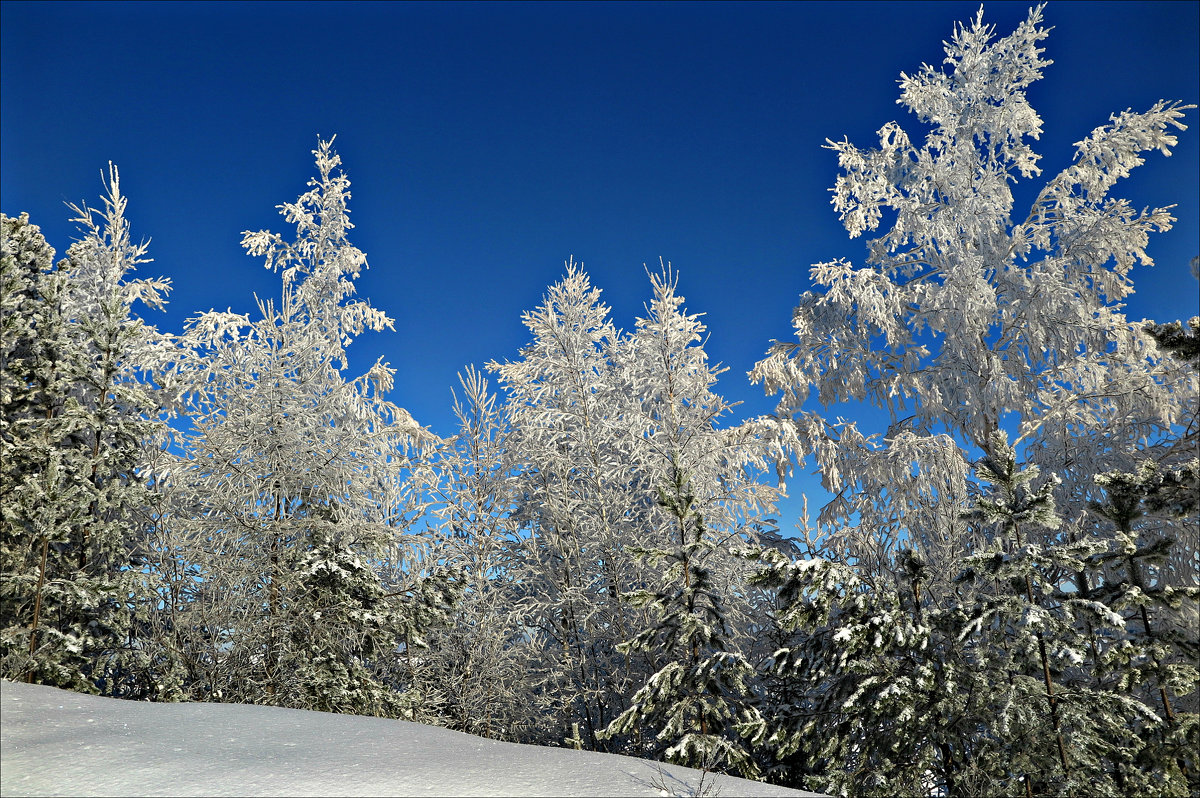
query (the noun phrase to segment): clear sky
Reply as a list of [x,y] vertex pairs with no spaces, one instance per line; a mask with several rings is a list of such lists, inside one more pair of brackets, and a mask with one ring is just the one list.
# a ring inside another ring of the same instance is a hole
[[[145,274],[165,275],[175,284],[167,314],[146,314],[164,330],[179,332],[185,318],[208,308],[252,311],[252,292],[274,297],[279,280],[238,246],[244,229],[288,231],[273,207],[304,191],[318,134],[334,135],[352,185],[353,240],[370,261],[358,291],[396,319],[396,333],[367,334],[351,347],[351,370],[362,370],[381,354],[399,371],[393,399],[439,435],[453,434],[449,391],[465,365],[515,357],[528,338],[519,314],[536,306],[570,255],[582,261],[626,330],[650,293],[642,264],[673,261],[689,310],[707,313],[709,356],[729,367],[718,387],[744,417],[770,411],[774,403],[744,377],[773,339],[790,336],[790,309],[808,285],[808,265],[841,256],[862,262],[862,239],[849,240],[828,203],[837,160],[821,146],[828,137],[871,147],[876,129],[894,119],[915,132],[915,120],[896,105],[898,74],[943,59],[942,42],[980,7],[977,2],[692,3],[21,3],[0,3],[0,208],[11,216],[26,210],[61,254],[74,234],[64,202],[99,201],[101,171],[110,159],[119,166],[135,237],[152,238]],[[1073,143],[1126,107],[1142,111],[1158,99],[1200,101],[1200,2],[1056,2],[1047,7],[1049,70],[1029,93],[1046,131],[1036,148],[1049,175],[1069,164]],[[1200,117],[1192,110],[1174,158],[1155,155],[1116,191],[1138,206],[1177,204],[1175,230],[1153,238],[1149,250],[1159,266],[1138,272],[1128,315],[1165,320],[1195,316],[1199,300],[1187,264],[1198,251]],[[1004,36],[1028,13],[1028,2],[988,2],[984,15]]]

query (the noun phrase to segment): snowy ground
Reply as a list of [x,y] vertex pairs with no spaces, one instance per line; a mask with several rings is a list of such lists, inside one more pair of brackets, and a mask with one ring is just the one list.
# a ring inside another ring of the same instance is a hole
[[177,795],[606,796],[810,796],[815,795],[721,775],[701,790],[701,772],[615,755],[505,743],[409,722],[277,708],[223,704],[160,704],[99,698],[46,687],[3,681],[0,685],[0,795]]

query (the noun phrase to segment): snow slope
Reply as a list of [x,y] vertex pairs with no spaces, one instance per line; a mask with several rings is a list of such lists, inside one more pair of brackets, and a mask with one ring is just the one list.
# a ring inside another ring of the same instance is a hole
[[[125,701],[78,694],[49,687],[0,681],[0,795],[191,795],[618,796],[697,795],[701,772],[623,756],[499,742],[431,726],[401,721],[258,706],[198,703],[168,704]],[[815,794],[719,775],[711,794],[730,796],[811,796]]]

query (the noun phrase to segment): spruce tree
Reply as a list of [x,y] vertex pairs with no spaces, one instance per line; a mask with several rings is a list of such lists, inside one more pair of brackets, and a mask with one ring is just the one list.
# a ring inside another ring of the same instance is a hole
[[662,574],[660,586],[654,590],[645,589],[625,594],[633,606],[653,610],[652,625],[618,648],[623,651],[649,652],[668,662],[632,697],[630,706],[607,727],[606,737],[654,730],[659,752],[670,761],[704,769],[732,769],[752,778],[759,774],[747,742],[760,738],[765,725],[752,693],[754,669],[742,654],[732,649],[725,602],[712,575],[721,552],[695,507],[696,496],[686,472],[676,465],[672,481],[659,489],[659,503],[676,523],[677,544],[670,548],[638,551],[647,563]]
[[[71,471],[79,444],[61,418],[71,385],[65,360],[69,348],[63,304],[64,272],[53,270],[54,251],[24,213],[17,219],[3,217],[3,303],[0,381],[2,407],[0,437],[0,557],[0,627],[4,677],[91,691],[77,631],[70,624],[69,592],[75,564],[69,550],[73,527],[81,523],[82,487]],[[68,624],[60,624],[64,603]]]
[[616,420],[630,430],[637,469],[653,487],[656,508],[646,543],[633,548],[647,567],[647,586],[625,594],[635,608],[651,611],[645,627],[620,646],[621,651],[643,654],[657,668],[604,733],[608,737],[654,734],[650,752],[677,762],[705,768],[735,769],[747,775],[759,775],[750,744],[765,728],[754,693],[754,670],[748,660],[746,632],[753,622],[745,561],[734,555],[734,548],[757,540],[758,523],[772,507],[778,493],[758,479],[777,453],[765,419],[723,429],[718,426],[732,406],[713,390],[720,369],[709,363],[703,347],[705,329],[698,316],[686,312],[671,269],[650,276],[654,296],[632,334],[624,338],[615,360],[629,406]]
[[[966,570],[960,580],[976,584],[975,600],[968,608],[967,632],[977,638],[979,670],[992,686],[987,707],[994,717],[982,756],[992,762],[1006,761],[1013,779],[998,781],[1013,788],[1017,778],[1027,794],[1170,795],[1187,793],[1177,769],[1144,768],[1145,753],[1161,724],[1144,692],[1130,690],[1124,677],[1111,678],[1124,657],[1154,661],[1153,645],[1143,632],[1129,628],[1127,591],[1116,584],[1097,586],[1085,576],[1113,556],[1105,540],[1046,540],[1035,529],[1053,530],[1061,524],[1053,499],[1054,479],[1038,482],[1037,467],[1019,467],[1014,449],[997,432],[990,454],[976,465],[992,490],[978,501],[972,519],[989,527],[993,536],[988,549],[965,558]],[[1126,559],[1147,561],[1153,554],[1123,547]]]
[[6,273],[24,272],[14,313],[28,334],[15,340],[20,350],[4,367],[13,402],[4,404],[11,457],[6,457],[5,550],[13,568],[5,567],[5,670],[30,680],[117,695],[157,695],[157,684],[144,646],[134,640],[141,618],[156,603],[138,571],[141,516],[148,499],[145,448],[161,429],[159,399],[141,377],[154,366],[163,338],[133,313],[134,302],[161,308],[170,283],[161,279],[134,279],[128,274],[145,261],[146,246],[132,241],[118,171],[110,165],[103,210],[71,205],[84,236],[69,248],[68,257],[51,270],[45,268],[52,254],[25,218],[5,225]]

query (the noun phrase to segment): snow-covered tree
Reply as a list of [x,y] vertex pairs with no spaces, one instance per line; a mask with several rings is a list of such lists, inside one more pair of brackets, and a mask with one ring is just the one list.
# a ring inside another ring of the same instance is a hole
[[[1026,213],[1013,217],[1018,185],[1041,173],[1029,141],[1041,135],[1042,123],[1025,93],[1049,63],[1041,45],[1046,36],[1040,6],[1011,34],[998,40],[981,16],[956,30],[946,49],[945,70],[925,65],[913,75],[902,74],[900,102],[929,130],[920,144],[894,121],[881,128],[879,148],[861,149],[846,141],[829,143],[841,166],[832,201],[851,238],[883,228],[883,234],[869,241],[865,265],[840,260],[811,267],[815,290],[802,296],[792,320],[797,342],[775,344],[751,374],[768,392],[781,394],[779,414],[794,417],[805,455],[813,458],[834,498],[819,517],[827,545],[872,568],[890,569],[895,552],[904,544],[918,547],[940,582],[954,573],[949,565],[975,543],[958,513],[971,503],[970,462],[986,453],[998,428],[1013,431],[1021,460],[1062,478],[1056,493],[1064,538],[1090,523],[1085,508],[1096,492],[1091,476],[1117,468],[1133,468],[1135,448],[1157,445],[1195,414],[1197,377],[1171,359],[1160,358],[1151,339],[1121,312],[1135,265],[1152,263],[1146,249],[1150,234],[1171,227],[1168,208],[1139,211],[1111,191],[1153,149],[1169,155],[1187,105],[1159,102],[1146,111],[1118,113],[1076,145],[1075,162],[1043,184]],[[887,431],[871,432],[852,421],[830,421],[804,407],[811,390],[823,405],[846,401],[867,402],[887,412]]]
[[[1196,493],[1196,462],[1166,472],[1148,459],[1136,473],[1112,472],[1095,476],[1096,483],[1104,489],[1104,501],[1092,502],[1091,510],[1114,528],[1111,547],[1091,557],[1088,570],[1077,576],[1077,590],[1084,598],[1104,602],[1124,620],[1119,635],[1098,633],[1089,623],[1087,632],[1095,682],[1138,697],[1153,710],[1133,724],[1140,743],[1120,773],[1125,791],[1173,789],[1181,794],[1200,788],[1200,720],[1196,704],[1200,683],[1200,615],[1197,611],[1200,586],[1173,586],[1169,580],[1171,556],[1181,545],[1174,535],[1178,525],[1163,522],[1163,516],[1180,521],[1200,509],[1186,498]],[[1147,773],[1155,774],[1149,786],[1139,784]]]
[[[27,213],[22,213],[17,219],[0,215],[3,235],[3,259],[0,263],[1,308],[0,319],[0,420],[4,434],[0,436],[0,446],[4,446],[3,468],[13,468],[20,451],[14,447],[13,426],[20,419],[33,413],[38,394],[38,360],[39,333],[45,334],[45,323],[39,324],[38,313],[53,310],[54,306],[42,295],[43,287],[54,264],[54,249],[47,243],[38,226],[31,223]],[[5,480],[8,486],[15,484],[14,480]]]
[[772,781],[836,795],[929,795],[940,785],[948,795],[993,793],[962,790],[972,778],[977,785],[979,764],[968,743],[978,729],[971,716],[974,673],[965,664],[955,622],[961,627],[961,613],[945,614],[930,604],[920,588],[929,578],[923,563],[909,550],[900,556],[912,567],[906,592],[890,580],[874,581],[864,571],[823,558],[792,559],[773,549],[755,552],[762,566],[754,581],[777,594],[779,625],[795,634],[767,660],[768,671],[788,698],[762,707],[767,723],[760,758],[775,765],[767,774]]
[[656,576],[649,585],[625,595],[633,606],[652,611],[648,624],[619,648],[644,653],[658,669],[632,698],[629,707],[609,725],[605,735],[653,735],[652,751],[674,761],[696,766],[757,772],[745,738],[754,738],[764,725],[752,694],[753,669],[741,644],[752,622],[745,561],[733,555],[733,549],[756,537],[754,528],[772,508],[777,492],[761,482],[760,476],[774,463],[772,442],[754,422],[725,429],[717,427],[733,407],[712,390],[721,370],[709,364],[703,347],[705,328],[697,315],[685,312],[674,273],[666,269],[650,277],[654,296],[632,334],[623,338],[616,357],[617,371],[629,408],[618,416],[633,440],[636,466],[655,491],[656,505],[649,518],[656,531],[651,540],[632,548]]
[[[1053,497],[1055,481],[1018,467],[1015,452],[999,433],[990,446],[995,453],[975,465],[988,489],[967,521],[992,527],[989,547],[960,559],[953,595],[926,592],[931,577],[927,563],[913,549],[902,550],[897,558],[900,580],[819,557],[796,562],[774,551],[760,552],[762,568],[754,581],[777,590],[783,625],[799,634],[770,658],[771,673],[791,687],[791,705],[768,714],[767,746],[793,769],[772,775],[784,781],[836,794],[945,795],[1187,795],[1196,733],[1194,715],[1173,715],[1169,698],[1195,681],[1194,667],[1180,661],[1177,636],[1153,633],[1146,606],[1179,606],[1190,592],[1167,587],[1140,589],[1128,579],[1117,579],[1113,560],[1145,563],[1161,557],[1165,549],[1110,548],[1093,539],[1045,544],[1035,529],[1061,525]],[[1087,580],[1100,569],[1111,581]]]
[[47,268],[53,253],[26,217],[5,221],[5,293],[16,335],[5,359],[5,476],[4,517],[5,672],[32,680],[108,693],[141,695],[151,688],[146,650],[133,640],[138,617],[153,605],[152,592],[138,574],[141,514],[148,496],[144,448],[162,431],[158,398],[142,378],[169,343],[132,312],[136,301],[159,309],[170,286],[165,279],[133,279],[129,273],[146,260],[146,245],[132,242],[117,169],[110,166],[103,211],[71,205],[83,235],[54,269]]
[[[1187,106],[1159,102],[1144,113],[1118,113],[1077,145],[1074,163],[1041,186],[1025,216],[1012,216],[1020,183],[1041,174],[1028,140],[1040,136],[1041,123],[1025,94],[1045,66],[1040,6],[1011,35],[997,40],[981,14],[948,42],[945,71],[928,66],[901,78],[901,101],[928,131],[919,145],[896,122],[883,126],[876,150],[830,141],[842,168],[832,200],[852,238],[883,227],[861,268],[843,260],[812,267],[813,290],[792,314],[797,343],[776,343],[751,376],[780,398],[778,414],[795,420],[802,455],[812,458],[833,497],[807,541],[816,559],[790,563],[772,553],[760,581],[779,592],[785,624],[800,634],[773,657],[773,673],[802,695],[769,738],[781,757],[800,750],[819,787],[836,792],[983,793],[1178,791],[1189,763],[1175,756],[1189,738],[1185,722],[1168,729],[1153,710],[1160,684],[1180,685],[1179,655],[1148,639],[1149,620],[1132,623],[1152,596],[1129,600],[1120,552],[1159,564],[1157,588],[1177,603],[1197,579],[1191,542],[1170,561],[1147,540],[1127,540],[1090,510],[1106,493],[1095,475],[1130,470],[1147,458],[1180,466],[1178,442],[1196,422],[1197,375],[1121,312],[1135,264],[1152,262],[1145,251],[1150,235],[1174,221],[1166,208],[1138,211],[1111,193],[1116,183],[1155,149],[1169,155]],[[876,433],[842,418],[833,423],[805,407],[811,390],[822,405],[863,401],[885,411],[889,427]]]
[[620,597],[635,586],[633,556],[624,549],[629,542],[644,539],[646,525],[641,523],[650,508],[649,489],[643,475],[632,470],[631,439],[610,423],[617,400],[611,353],[620,336],[582,267],[568,261],[566,277],[548,289],[541,306],[522,315],[533,337],[516,362],[490,363],[505,393],[509,451],[513,468],[514,516],[526,541],[521,550],[526,586],[520,604],[545,662],[534,673],[539,694],[561,737],[581,738],[590,749],[597,746],[597,735],[619,711],[632,683],[631,662],[615,646],[632,635],[633,611]]
[[366,267],[366,256],[349,242],[349,184],[330,141],[320,141],[315,153],[317,174],[298,201],[280,206],[281,215],[297,229],[293,241],[271,232],[246,232],[242,246],[283,279],[279,300],[258,299],[258,318],[223,312],[204,312],[188,322],[183,356],[168,377],[182,388],[192,427],[182,439],[187,453],[171,474],[177,509],[171,522],[180,530],[188,568],[179,572],[185,597],[174,621],[183,656],[195,671],[194,693],[206,697],[374,714],[394,714],[404,710],[387,676],[405,642],[406,614],[422,614],[410,580],[419,580],[419,546],[407,532],[421,504],[419,448],[432,439],[405,411],[382,398],[392,386],[392,371],[381,360],[359,378],[346,380],[346,347],[360,332],[391,327],[393,321],[366,301],[354,299],[354,281]]
[[69,510],[78,511],[78,490],[63,471],[61,447],[70,431],[57,421],[70,386],[62,359],[67,348],[62,304],[63,274],[52,270],[55,252],[25,213],[18,218],[0,217],[3,226],[2,297],[0,355],[0,519],[0,614],[3,673],[7,678],[45,681],[60,686],[82,686],[82,662],[69,647],[37,642],[52,633],[39,630],[48,573],[52,587],[62,584],[52,578],[61,557],[59,549],[71,535]]
[[440,548],[445,560],[464,574],[464,590],[449,623],[432,639],[426,657],[434,662],[439,689],[445,700],[444,717],[449,727],[479,735],[518,741],[541,740],[542,725],[529,711],[536,701],[526,677],[535,653],[530,647],[517,606],[522,595],[520,557],[523,546],[514,516],[507,429],[500,404],[481,373],[470,366],[460,377],[462,396],[455,392],[453,410],[459,422],[459,433],[439,452],[436,514],[444,544]]
[[[1178,436],[1153,452],[1140,451],[1136,453],[1144,462],[1154,462],[1153,475],[1128,473],[1141,485],[1140,490],[1145,499],[1144,510],[1170,518],[1170,535],[1175,542],[1168,553],[1165,566],[1170,582],[1187,586],[1200,586],[1200,460],[1197,456],[1197,449],[1200,444],[1200,413],[1193,406],[1193,413]],[[1179,362],[1188,364],[1194,372],[1200,372],[1200,317],[1192,317],[1186,322],[1148,323],[1143,330],[1154,339],[1160,350]],[[1191,274],[1200,280],[1200,255],[1191,259]]]
[[[535,688],[557,724],[556,735],[578,745],[636,749],[724,767],[752,767],[733,729],[745,719],[730,721],[723,714],[741,707],[752,713],[744,654],[752,612],[745,585],[747,566],[730,551],[755,536],[778,493],[760,480],[780,457],[779,433],[764,419],[721,430],[731,406],[712,391],[720,370],[707,362],[699,317],[685,312],[671,272],[652,277],[653,298],[632,334],[619,333],[582,268],[568,261],[566,277],[549,289],[542,306],[523,317],[534,337],[517,361],[493,365],[506,396],[505,464],[517,540],[513,570],[532,650],[542,652]],[[679,723],[671,723],[652,706],[663,696],[650,694],[669,679],[650,678],[667,670],[687,677],[669,690]],[[663,723],[651,735],[638,724],[652,715]],[[635,690],[652,682],[637,700],[641,708],[630,708]]]

